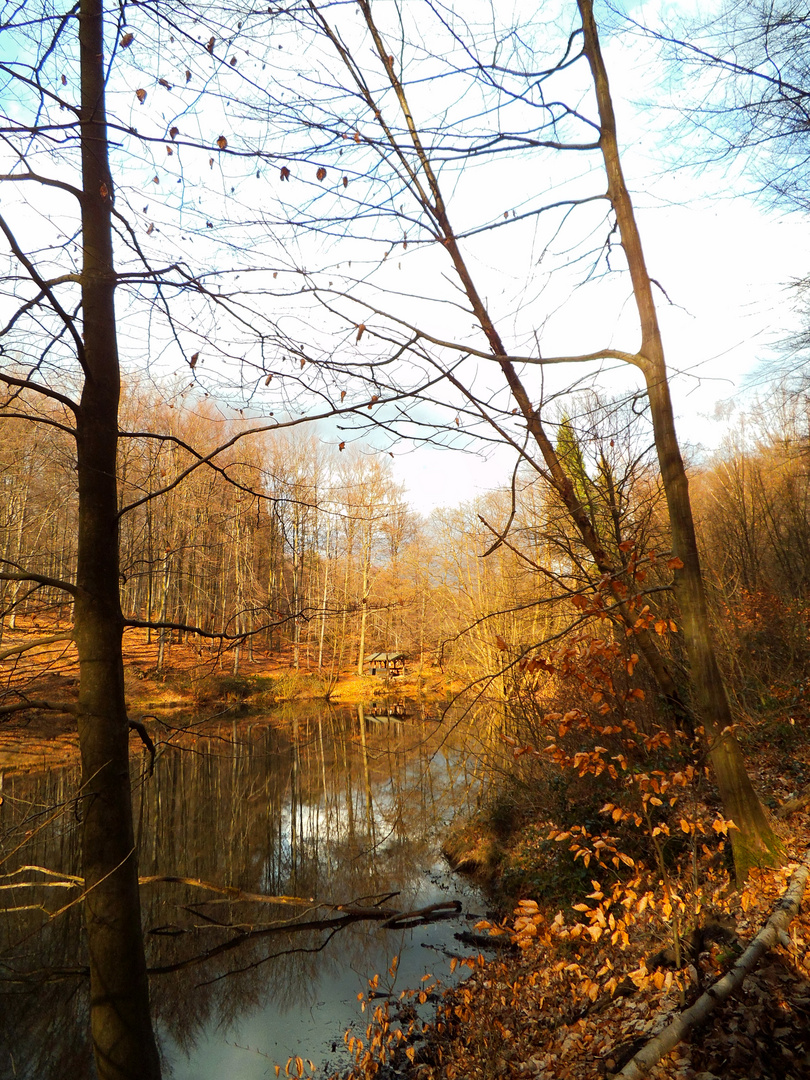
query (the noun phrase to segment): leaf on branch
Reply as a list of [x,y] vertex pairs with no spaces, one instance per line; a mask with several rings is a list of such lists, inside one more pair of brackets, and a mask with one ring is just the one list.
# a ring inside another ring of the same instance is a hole
[[631,550],[634,546],[634,542],[629,540],[621,542],[618,546],[620,551],[627,552]]
[[362,323],[358,325],[357,332],[356,343],[359,343],[366,329],[366,324]]
[[343,402],[345,398],[346,394],[346,390],[342,390],[340,396],[340,401]]
[[500,635],[496,635],[495,642],[496,646],[500,651],[504,651],[507,649],[507,645],[504,639]]
[[66,86],[67,84],[67,79],[66,77],[63,73],[61,77],[61,82],[62,86]]
[[102,199],[107,199],[109,192],[106,184],[102,182],[99,189]]
[[196,365],[199,358],[199,352],[195,352],[191,357],[189,363],[193,370]]
[[303,369],[306,363],[306,359],[302,357],[300,360],[300,368]]
[[120,45],[122,49],[126,49],[131,45],[134,40],[134,35],[132,32],[128,32],[124,34],[120,41]]
[[345,447],[345,441],[340,443],[338,447],[339,451],[343,451]]
[[165,78],[158,79],[158,84],[166,89],[171,90],[172,86]]
[[152,179],[153,184],[159,184],[159,178],[156,174]]
[[220,150],[225,150],[228,144],[225,136],[221,135],[217,140],[217,145]]
[[325,168],[322,166],[317,169],[316,176],[319,181],[323,181],[325,178],[327,173]]
[[140,104],[142,104],[146,101],[147,94],[146,90],[142,88],[136,89],[136,96]]
[[150,223],[150,224],[146,231],[146,235],[151,235],[154,230],[154,223]]
[[273,377],[273,373],[269,373],[271,374],[268,374],[265,380],[265,386],[269,385]]
[[185,77],[186,83],[190,82],[192,76],[190,70],[187,69],[185,72]]
[[215,43],[215,37],[212,36],[209,40],[205,47],[209,54],[213,54],[213,50]]
[[667,567],[670,569],[681,569],[685,566],[683,562],[677,555],[667,560]]
[[237,60],[236,56],[232,56],[231,60],[230,61],[230,66],[235,67],[237,64]]
[[347,176],[344,175],[342,178],[342,183],[344,188],[346,188],[348,184],[348,180]]
[[280,171],[280,179],[283,181],[288,181],[290,178],[290,170],[287,166],[283,166]]
[[171,140],[175,140],[179,132],[179,128],[173,125],[169,132]]

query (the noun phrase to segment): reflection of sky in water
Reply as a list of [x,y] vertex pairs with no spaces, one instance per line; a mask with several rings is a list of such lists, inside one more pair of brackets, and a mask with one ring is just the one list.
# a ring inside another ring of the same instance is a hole
[[[163,1051],[172,1066],[174,1080],[251,1080],[274,1076],[273,1064],[284,1066],[289,1056],[297,1054],[313,1060],[320,1076],[347,1065],[342,1033],[351,1025],[362,1035],[369,1015],[360,1013],[357,992],[367,991],[367,978],[379,972],[381,989],[392,990],[395,1001],[402,989],[418,987],[423,974],[435,975],[448,984],[458,980],[450,972],[450,960],[442,950],[468,956],[471,951],[453,939],[454,932],[472,928],[469,919],[461,917],[404,931],[385,931],[368,924],[344,931],[328,947],[338,959],[335,969],[324,965],[309,986],[311,1004],[286,1008],[280,997],[241,1017],[235,1025],[226,1030],[207,1029],[187,1057],[174,1041],[163,1039]],[[480,918],[483,906],[475,893],[438,864],[415,875],[414,906],[420,906],[455,898],[462,900],[464,911]],[[347,954],[344,934],[363,934],[372,947],[363,953],[363,966],[356,965]],[[401,957],[395,980],[386,973],[394,955]]]
[[[200,739],[192,752],[164,751],[153,778],[135,791],[135,811],[142,874],[175,874],[259,892],[304,896],[338,904],[395,891],[385,906],[402,911],[458,898],[473,916],[481,915],[482,901],[436,859],[437,836],[454,812],[468,808],[470,777],[460,736],[421,722],[359,721],[357,714],[311,711],[293,723],[290,739],[254,721],[229,730],[226,738]],[[151,980],[153,999],[167,1072],[178,1080],[244,1080],[275,1075],[273,1066],[296,1054],[314,1061],[321,1074],[346,1065],[342,1034],[352,1023],[362,1032],[367,1021],[356,1002],[369,977],[379,972],[382,991],[417,987],[426,972],[452,982],[445,949],[460,956],[467,952],[452,936],[470,924],[462,917],[406,930],[387,930],[367,921],[342,928],[324,947],[324,931],[255,937],[202,963]],[[201,890],[149,885],[141,891],[146,931],[149,966],[166,966],[196,956],[229,939],[234,930],[214,923],[261,926],[300,910],[222,901]],[[86,1028],[86,985],[75,979],[56,988],[48,1000],[49,1032],[72,1032],[70,1040],[54,1034],[51,1045],[36,1032],[44,1011],[36,989],[0,1011],[0,1076],[12,1051],[20,1080],[63,1075]],[[30,936],[37,923],[6,924],[7,942],[29,940],[13,963],[18,968],[74,966],[83,962],[78,909]],[[61,817],[18,852],[17,861],[75,873],[78,862],[76,822],[70,817]],[[22,800],[57,801],[53,774],[33,790],[31,779],[16,779]],[[401,956],[395,981],[386,974],[394,955]],[[308,912],[307,918],[331,914],[322,909]]]

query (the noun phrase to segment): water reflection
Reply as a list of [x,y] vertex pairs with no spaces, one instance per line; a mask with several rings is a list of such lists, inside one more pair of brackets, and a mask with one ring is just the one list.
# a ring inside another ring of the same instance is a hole
[[[389,711],[373,717],[361,708],[352,712],[329,709],[296,710],[277,718],[280,724],[240,722],[197,736],[172,734],[161,749],[152,778],[142,777],[135,790],[135,817],[142,876],[186,879],[143,884],[142,899],[153,998],[165,1061],[179,1080],[233,1075],[241,1079],[272,1074],[271,1062],[284,1063],[291,1052],[312,1058],[323,1070],[340,1062],[332,1047],[355,1012],[355,997],[369,975],[385,969],[394,953],[403,953],[395,990],[418,983],[424,971],[439,972],[455,928],[437,924],[393,932],[363,921],[340,929],[316,925],[345,917],[321,905],[370,904],[390,893],[399,894],[385,904],[404,911],[453,898],[460,887],[435,862],[435,834],[469,800],[472,782],[462,732]],[[78,893],[54,884],[5,891],[0,962],[0,1074],[33,1077],[90,1075],[80,905],[49,919]],[[79,864],[75,773],[63,771],[36,779],[6,777],[0,836],[4,874],[28,864],[77,875]],[[315,899],[309,904],[260,901],[255,895]],[[2,881],[43,881],[43,874],[30,870]],[[205,888],[205,882],[234,890],[229,894]]]

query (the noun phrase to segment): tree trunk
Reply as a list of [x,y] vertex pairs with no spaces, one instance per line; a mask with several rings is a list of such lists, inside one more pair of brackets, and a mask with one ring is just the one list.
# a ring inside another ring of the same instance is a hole
[[371,551],[371,538],[370,533],[371,527],[369,523],[369,533],[367,545],[363,551],[360,617],[357,674],[361,678],[364,673],[366,628],[367,624]]
[[82,208],[83,248],[82,294],[84,386],[77,418],[77,452],[79,512],[75,616],[75,633],[80,665],[79,715],[78,722],[82,763],[83,869],[87,893],[84,902],[90,969],[90,1014],[93,1046],[99,1080],[147,1079],[160,1077],[159,1059],[151,1025],[138,886],[138,870],[133,833],[122,647],[123,621],[120,604],[116,465],[120,384],[114,306],[115,279],[111,227],[112,183],[109,168],[104,96],[103,9],[101,0],[80,0]]
[[584,51],[590,65],[600,117],[600,145],[608,180],[608,195],[615,212],[630,273],[641,326],[641,348],[636,361],[645,376],[652,414],[656,448],[669,511],[673,550],[684,565],[675,570],[675,583],[690,666],[694,709],[705,729],[710,757],[726,815],[738,828],[730,832],[738,880],[744,879],[750,866],[758,862],[773,862],[779,844],[748,777],[737,740],[729,730],[734,722],[714,649],[685,470],[676,435],[663,346],[649,277],[632,205],[621,167],[612,101],[594,18],[592,0],[577,0],[583,23]]

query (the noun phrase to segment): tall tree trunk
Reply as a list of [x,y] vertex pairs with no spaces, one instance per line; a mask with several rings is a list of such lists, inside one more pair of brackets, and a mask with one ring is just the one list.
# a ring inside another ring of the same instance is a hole
[[367,545],[363,550],[360,616],[357,673],[360,678],[364,674],[366,632],[368,609],[370,568],[371,554],[371,538],[370,534],[371,526],[369,524],[369,533]]
[[694,707],[705,729],[709,751],[726,816],[738,826],[731,834],[738,880],[744,878],[751,864],[772,860],[779,844],[748,777],[737,740],[729,730],[734,721],[713,644],[686,474],[676,434],[663,347],[649,276],[632,205],[621,167],[611,95],[599,42],[592,0],[577,0],[583,23],[584,51],[590,65],[600,117],[600,145],[608,180],[608,196],[615,211],[627,260],[640,319],[642,339],[636,362],[644,374],[649,396],[657,453],[668,506],[673,549],[684,565],[675,571],[675,583],[690,666]]
[[79,24],[81,75],[81,148],[83,183],[82,214],[83,242],[82,302],[85,380],[76,423],[79,511],[75,615],[75,631],[80,667],[79,713],[78,724],[82,763],[83,867],[86,893],[84,904],[90,967],[90,1014],[93,1045],[99,1080],[148,1079],[160,1077],[159,1059],[151,1025],[132,816],[122,649],[123,621],[120,604],[116,467],[120,384],[114,304],[115,279],[111,225],[112,192],[104,102],[103,0],[81,0]]

